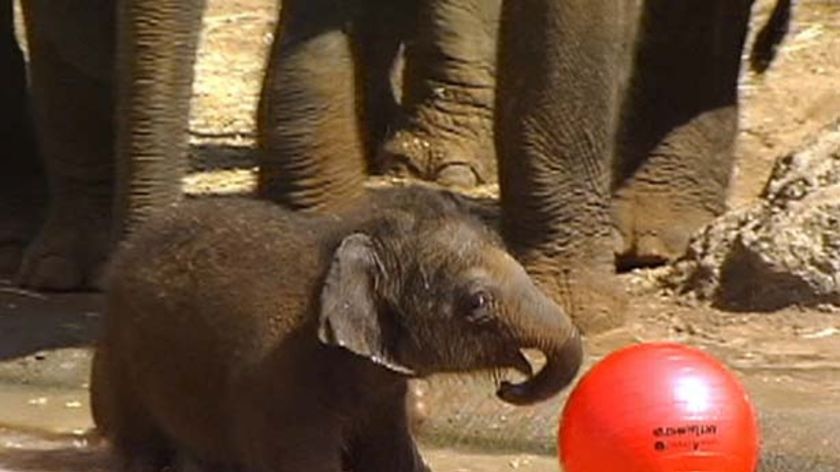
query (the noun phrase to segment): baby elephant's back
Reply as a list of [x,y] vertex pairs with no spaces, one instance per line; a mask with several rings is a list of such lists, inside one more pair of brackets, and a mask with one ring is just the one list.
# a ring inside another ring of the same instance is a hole
[[[185,203],[151,221],[127,241],[116,257],[110,272],[109,287],[113,293],[128,289],[125,295],[133,299],[131,305],[136,307],[147,306],[149,314],[167,312],[167,321],[190,317],[192,322],[223,323],[236,313],[235,326],[223,331],[216,325],[222,334],[233,335],[239,329],[257,328],[256,324],[271,321],[271,332],[278,335],[299,324],[301,313],[320,278],[325,250],[321,247],[324,231],[308,218],[265,202],[234,198],[219,198]],[[248,333],[242,333],[248,336],[247,343],[252,345],[256,340]],[[252,319],[244,324],[243,317]]]
[[227,387],[240,370],[257,362],[286,340],[295,329],[315,329],[310,315],[321,273],[323,222],[316,226],[311,220],[263,202],[235,199],[187,202],[155,218],[129,238],[114,258],[109,275],[105,341],[114,372],[128,372],[125,378],[142,385],[139,399],[154,417],[165,418],[164,428],[175,437],[193,438],[195,447],[213,449],[229,447],[228,438],[207,434],[229,430],[230,404]]

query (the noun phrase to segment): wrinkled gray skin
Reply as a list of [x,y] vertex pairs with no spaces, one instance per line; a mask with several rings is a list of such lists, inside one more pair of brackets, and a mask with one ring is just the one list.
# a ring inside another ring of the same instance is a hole
[[155,208],[179,199],[181,178],[186,168],[186,130],[193,59],[201,11],[199,1],[131,1],[91,0],[82,8],[73,0],[33,0],[23,1],[30,57],[30,87],[27,91],[22,56],[13,34],[12,0],[0,0],[0,79],[6,100],[0,116],[4,134],[11,129],[0,172],[0,275],[13,275],[19,284],[37,289],[70,290],[96,286],[99,269],[107,257],[114,236]]
[[[295,208],[309,209],[333,206],[357,194],[366,170],[410,175],[447,184],[467,186],[494,180],[496,172],[492,138],[492,114],[495,85],[496,38],[501,0],[286,0],[280,15],[258,117],[259,141],[262,151],[260,193]],[[404,69],[397,66],[398,57],[403,58]]]
[[725,192],[731,173],[738,112],[737,82],[740,60],[750,15],[751,0],[622,1],[608,0],[545,1],[533,3],[505,1],[501,22],[495,130],[505,237],[509,246],[546,290],[578,306],[576,320],[584,331],[594,332],[620,323],[624,299],[613,280],[614,267],[662,262],[681,254],[691,233],[724,210]]
[[[450,182],[488,180],[479,159],[497,154],[506,240],[551,296],[575,307],[581,325],[590,331],[620,323],[622,297],[611,280],[616,253],[622,266],[661,262],[681,253],[690,232],[721,211],[731,167],[737,112],[736,79],[752,0],[701,1],[627,0],[504,2],[500,12],[498,0],[287,0],[284,4],[262,94],[259,113],[260,195],[297,209],[316,210],[337,207],[361,194],[367,171],[382,169]],[[46,194],[26,128],[22,61],[11,34],[10,0],[2,0],[2,49],[9,65],[1,80],[10,81],[13,140],[0,181],[0,271],[15,272],[20,284],[45,289],[91,287],[114,239],[157,207],[178,200],[186,161],[186,125],[196,39],[203,7],[203,0],[121,0],[95,0],[79,10],[70,0],[33,0],[25,2],[31,47],[33,111],[53,197],[42,225]],[[401,43],[406,54],[402,91],[391,88],[392,71]],[[499,33],[498,62],[494,38]]]
[[[275,169],[260,186],[265,193],[296,208],[308,209],[336,205],[358,192],[367,156],[378,156],[382,167],[427,178],[458,181],[470,156],[497,155],[505,239],[530,272],[555,297],[574,307],[578,323],[590,333],[620,324],[624,298],[613,279],[614,268],[661,263],[681,254],[691,233],[724,210],[726,188],[730,177],[737,120],[737,79],[753,1],[585,0],[502,2],[476,0],[419,0],[413,30],[419,34],[406,42],[402,112],[385,133],[378,124],[393,120],[358,120],[361,130],[336,125],[337,116],[356,117],[356,95],[350,79],[355,69],[369,72],[383,63],[383,56],[372,62],[354,61],[353,50],[384,50],[370,47],[371,29],[354,35],[354,19],[335,10],[335,17],[319,14],[329,1],[294,2],[297,8],[284,10],[285,25],[272,57],[288,57],[263,89],[287,115],[275,114],[281,122],[262,121],[260,140]],[[754,55],[758,69],[766,67],[786,25],[790,2],[782,0]],[[380,90],[383,103],[393,103],[385,72],[379,71],[379,85],[367,84],[365,99]],[[378,18],[376,2],[346,3],[372,9],[367,18]],[[300,66],[319,62],[318,75]],[[492,39],[499,35],[498,68]],[[361,102],[362,118],[372,115],[371,109]],[[383,14],[398,25],[399,15]],[[494,138],[495,148],[482,144]],[[493,130],[484,125],[494,118]],[[364,143],[359,136],[373,137]]]
[[[455,199],[427,190],[409,188],[379,192],[355,211],[338,216],[307,216],[251,199],[209,199],[187,202],[165,211],[129,237],[114,258],[109,277],[104,333],[96,351],[92,376],[92,407],[96,426],[109,438],[125,470],[150,472],[184,460],[213,469],[260,471],[425,471],[407,424],[405,398],[408,378],[439,372],[497,371],[512,367],[528,376],[520,384],[501,382],[497,395],[516,405],[535,403],[553,396],[574,378],[582,359],[580,336],[561,308],[536,288],[522,266],[506,253],[496,235],[465,213]],[[521,348],[538,348],[548,361],[535,375]]]
[[[277,116],[282,122],[262,121],[260,140],[273,170],[260,185],[265,193],[296,208],[307,209],[336,206],[358,192],[365,165],[452,183],[489,180],[480,158],[497,156],[505,238],[517,256],[550,294],[572,307],[579,325],[590,333],[621,324],[624,298],[612,277],[615,267],[658,264],[682,254],[690,234],[724,210],[725,194],[731,171],[737,120],[737,81],[752,1],[659,0],[503,2],[471,0],[418,1],[414,36],[405,43],[403,107],[368,107],[371,97],[385,97],[374,103],[394,103],[382,57],[372,61],[354,61],[353,50],[387,52],[371,44],[377,22],[368,20],[363,34],[342,34],[351,17],[324,19],[322,2],[294,2],[299,7],[284,11],[285,23],[297,27],[281,29],[276,49],[289,58],[266,83],[264,99],[270,95],[279,109],[300,112]],[[754,69],[765,69],[787,25],[790,2],[781,0],[772,19],[759,37],[753,53]],[[361,130],[335,125],[341,109],[349,119],[356,117],[352,73],[360,69],[379,82],[366,82],[362,118],[374,115],[370,110],[397,110],[395,118],[358,120]],[[294,73],[319,59],[323,61],[319,75]],[[371,9],[365,19],[379,18],[376,2],[358,3]],[[499,35],[498,74],[493,41]],[[399,16],[388,11],[384,16],[397,24]],[[384,132],[380,123],[394,123]],[[500,17],[501,31],[493,28]],[[495,148],[485,144],[495,138]],[[494,130],[488,126],[495,115]]]
[[[70,290],[97,286],[99,270],[114,241],[155,208],[178,200],[186,162],[186,130],[195,51],[205,0],[92,0],[82,10],[73,0],[34,0],[23,2],[31,60],[31,102],[26,85],[23,57],[13,35],[12,0],[0,0],[0,88],[9,106],[0,111],[2,130],[9,131],[0,183],[0,275],[14,275],[20,285],[47,290]],[[493,18],[481,19],[487,33],[481,42],[474,36],[476,20],[485,14],[454,10],[449,2],[405,0],[286,0],[278,29],[280,38],[274,45],[259,114],[261,157],[260,194],[296,208],[322,208],[358,195],[364,168],[386,168],[400,157],[376,159],[384,134],[398,122],[406,133],[418,133],[434,144],[437,168],[443,181],[446,173],[475,182],[474,173],[494,174],[492,155],[482,161],[491,169],[479,169],[477,149],[493,149],[489,135],[492,98]],[[456,61],[463,81],[475,90],[470,114],[453,99],[432,95],[450,79],[451,57],[472,57],[471,62]],[[412,60],[403,96],[411,112],[400,112],[391,85],[393,61],[402,42]],[[457,153],[453,140],[434,138],[446,121],[450,138],[463,131]],[[438,48],[440,35],[457,35],[458,42]],[[461,155],[453,170],[443,161]],[[447,17],[444,30],[432,18]],[[481,46],[476,52],[468,51],[470,41]],[[355,106],[355,97],[362,97],[366,106]],[[485,9],[491,17],[498,14],[498,8]],[[343,156],[340,161],[323,156]]]

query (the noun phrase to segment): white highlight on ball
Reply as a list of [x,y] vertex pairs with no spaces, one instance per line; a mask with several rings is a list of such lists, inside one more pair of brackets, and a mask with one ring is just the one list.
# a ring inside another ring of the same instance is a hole
[[685,403],[685,410],[690,413],[702,413],[708,411],[711,401],[711,394],[708,384],[701,379],[696,377],[687,376],[677,380],[674,390],[675,400],[679,402]]

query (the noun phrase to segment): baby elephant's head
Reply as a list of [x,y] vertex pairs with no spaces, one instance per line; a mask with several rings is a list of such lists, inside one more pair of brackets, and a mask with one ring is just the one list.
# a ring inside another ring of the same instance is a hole
[[[389,211],[366,228],[345,237],[335,252],[322,290],[319,335],[322,342],[343,347],[385,367],[409,375],[424,375],[440,372],[498,371],[507,368],[515,369],[529,377],[521,383],[502,382],[497,393],[500,398],[514,404],[528,404],[549,398],[572,381],[582,361],[582,349],[579,334],[564,310],[539,290],[520,264],[508,254],[493,233],[458,209],[454,202],[437,201],[422,211]],[[536,375],[522,352],[523,348],[536,348],[546,356],[546,363]]]

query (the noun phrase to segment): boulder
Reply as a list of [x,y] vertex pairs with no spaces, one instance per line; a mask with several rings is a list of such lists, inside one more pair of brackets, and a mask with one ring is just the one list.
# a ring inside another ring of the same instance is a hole
[[692,239],[685,255],[665,270],[659,280],[663,286],[680,293],[690,293],[701,299],[710,301],[719,308],[738,311],[771,311],[788,306],[840,307],[840,119],[820,133],[802,149],[778,159],[759,200],[750,207],[724,214],[696,234]]

